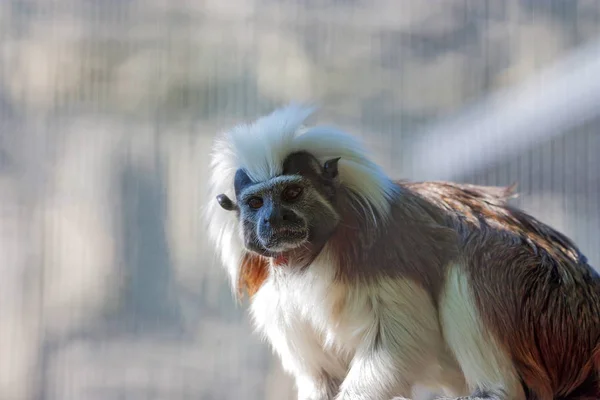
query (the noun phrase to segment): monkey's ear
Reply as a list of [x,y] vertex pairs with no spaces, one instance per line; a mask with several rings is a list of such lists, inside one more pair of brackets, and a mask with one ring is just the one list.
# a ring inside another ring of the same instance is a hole
[[326,161],[324,164],[323,169],[323,174],[326,178],[333,179],[338,175],[338,163],[341,157],[337,157]]
[[237,207],[236,206],[227,195],[223,194],[219,194],[216,198],[220,206],[224,209],[228,211],[231,211],[236,209]]

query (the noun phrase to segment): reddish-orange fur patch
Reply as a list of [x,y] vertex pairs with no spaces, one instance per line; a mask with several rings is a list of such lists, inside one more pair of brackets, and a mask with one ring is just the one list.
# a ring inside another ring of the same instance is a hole
[[241,298],[245,290],[251,298],[259,290],[268,276],[268,262],[266,258],[254,254],[246,253],[242,259],[238,284],[238,294]]

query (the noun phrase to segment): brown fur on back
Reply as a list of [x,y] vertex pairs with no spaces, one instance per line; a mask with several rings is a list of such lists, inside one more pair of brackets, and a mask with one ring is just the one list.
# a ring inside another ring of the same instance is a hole
[[404,183],[405,187],[441,208],[447,213],[449,225],[458,232],[463,262],[472,281],[476,301],[484,322],[502,342],[511,355],[531,399],[583,399],[600,398],[597,369],[600,365],[600,278],[570,239],[529,215],[508,205],[506,201],[511,195],[511,190],[436,182]]

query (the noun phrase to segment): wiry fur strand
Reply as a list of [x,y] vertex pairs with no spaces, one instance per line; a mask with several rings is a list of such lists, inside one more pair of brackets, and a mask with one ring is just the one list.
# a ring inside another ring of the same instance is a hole
[[250,311],[258,331],[269,340],[286,370],[296,378],[299,400],[388,400],[395,396],[409,397],[414,384],[421,383],[462,399],[515,400],[591,399],[600,397],[600,278],[574,244],[562,234],[506,203],[515,188],[495,188],[439,182],[397,182],[389,178],[370,158],[357,140],[333,128],[303,126],[313,109],[293,105],[219,135],[215,143],[211,163],[210,201],[206,210],[210,236],[226,267],[236,293],[250,294]]

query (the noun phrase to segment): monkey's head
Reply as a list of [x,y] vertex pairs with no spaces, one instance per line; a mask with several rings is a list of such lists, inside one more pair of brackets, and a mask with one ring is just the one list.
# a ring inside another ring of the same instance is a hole
[[371,161],[361,144],[356,138],[334,128],[321,126],[307,127],[303,124],[314,109],[292,105],[279,109],[248,124],[241,124],[217,137],[211,157],[210,196],[206,211],[209,225],[209,235],[229,271],[233,283],[238,282],[250,256],[275,259],[275,265],[289,259],[288,265],[298,265],[298,260],[309,262],[319,255],[343,220],[345,199],[350,196],[353,200],[353,210],[367,220],[375,220],[375,214],[384,218],[390,211],[390,200],[396,193],[397,187],[377,165]]
[[322,165],[314,155],[304,151],[290,153],[284,160],[281,173],[268,180],[257,182],[252,180],[244,168],[240,168],[235,172],[234,185],[236,205],[223,193],[216,198],[223,209],[236,212],[241,227],[245,248],[260,255],[274,258],[280,262],[285,261],[289,255],[310,259],[319,251],[334,231],[339,221],[335,205],[336,192],[338,183],[338,165],[339,157],[328,159]]

